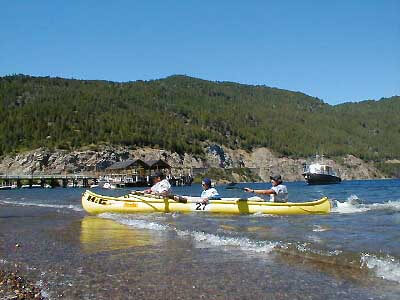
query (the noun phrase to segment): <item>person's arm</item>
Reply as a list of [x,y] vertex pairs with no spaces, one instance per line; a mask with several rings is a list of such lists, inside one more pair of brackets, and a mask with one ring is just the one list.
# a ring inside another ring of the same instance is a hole
[[258,194],[264,194],[268,195],[275,194],[277,193],[272,189],[264,190],[257,190],[249,188],[245,188],[243,189],[247,192]]
[[208,190],[204,190],[201,195],[201,197],[200,195],[202,201],[200,202],[207,205],[208,201],[213,195],[212,191],[209,188]]
[[163,196],[164,197],[165,197],[169,196],[170,192],[169,190],[165,190],[163,191],[162,191],[156,194]]
[[218,192],[215,188],[212,188],[212,190],[210,196],[209,195],[208,200],[220,200],[221,198],[221,197]]
[[129,193],[138,195],[139,194],[140,195],[145,193],[145,190],[133,190]]
[[215,189],[211,190],[208,194],[208,196],[202,198],[202,203],[203,203],[207,204],[209,200],[221,200],[221,198],[217,190]]

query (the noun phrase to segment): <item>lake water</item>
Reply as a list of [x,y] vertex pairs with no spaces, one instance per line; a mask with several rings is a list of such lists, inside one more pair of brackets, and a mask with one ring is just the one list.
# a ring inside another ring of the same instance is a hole
[[[400,299],[400,180],[377,180],[373,181],[348,181],[335,185],[308,186],[303,182],[287,183],[290,201],[301,202],[328,196],[336,205],[331,214],[295,216],[248,215],[192,214],[163,213],[126,215],[110,214],[90,216],[82,208],[80,201],[84,188],[26,189],[0,191],[0,269],[12,270],[16,268],[42,288],[46,297],[50,299],[341,299]],[[220,185],[217,189],[223,197],[248,197],[254,195]],[[199,196],[201,189],[200,185],[172,188],[175,194]],[[128,189],[108,190],[97,188],[95,192],[111,195],[124,195]],[[237,187],[268,188],[270,183],[241,184]]]

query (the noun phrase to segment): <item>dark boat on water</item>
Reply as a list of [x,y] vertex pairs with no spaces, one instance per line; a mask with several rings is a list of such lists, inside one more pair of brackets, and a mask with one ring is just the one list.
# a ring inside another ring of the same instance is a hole
[[331,184],[340,183],[341,179],[337,171],[336,171],[330,166],[323,161],[323,156],[322,158],[317,155],[315,160],[312,162],[304,165],[303,172],[302,174],[308,184]]

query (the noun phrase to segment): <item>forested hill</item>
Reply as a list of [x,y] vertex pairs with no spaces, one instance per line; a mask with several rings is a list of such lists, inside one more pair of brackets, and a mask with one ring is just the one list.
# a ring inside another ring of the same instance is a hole
[[301,93],[260,86],[253,86],[227,82],[212,82],[184,76],[173,76],[158,80],[121,83],[16,75],[0,77],[0,155],[46,146],[51,148],[76,149],[87,145],[110,144],[139,147],[146,146],[158,147],[182,153],[186,152],[202,155],[205,143],[216,143],[234,148],[248,149],[265,145],[283,156],[306,157],[321,152],[329,156],[338,156],[349,154],[368,160],[381,161],[400,157],[400,97],[331,106],[318,99]]

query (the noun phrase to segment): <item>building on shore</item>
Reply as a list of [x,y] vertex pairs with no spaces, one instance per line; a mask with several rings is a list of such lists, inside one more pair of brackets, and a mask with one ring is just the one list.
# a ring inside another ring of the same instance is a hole
[[135,187],[150,186],[155,173],[159,171],[163,172],[172,185],[189,185],[193,182],[192,176],[190,171],[185,173],[183,173],[181,169],[179,173],[166,162],[160,159],[156,160],[145,161],[140,159],[133,159],[117,162],[107,168],[104,173],[100,178],[100,182],[106,182],[111,183],[118,187]]

